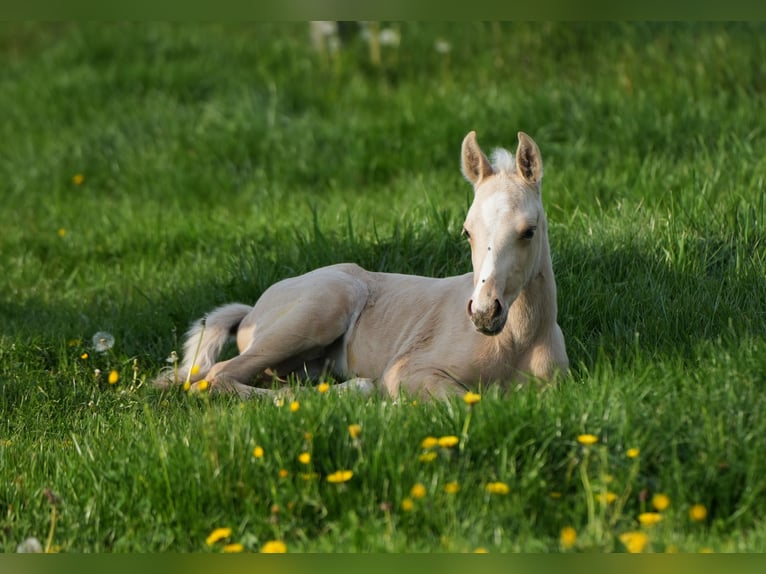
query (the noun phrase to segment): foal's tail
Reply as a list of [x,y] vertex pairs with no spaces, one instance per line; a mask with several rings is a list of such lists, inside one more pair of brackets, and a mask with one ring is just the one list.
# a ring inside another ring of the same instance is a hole
[[[216,308],[194,323],[186,334],[183,350],[183,359],[177,370],[173,367],[165,369],[154,381],[155,386],[168,387],[175,383],[183,383],[188,379],[193,382],[203,379],[214,364],[223,347],[230,337],[234,336],[240,323],[251,310],[251,306],[238,303],[233,303]],[[199,368],[190,376],[194,366]]]

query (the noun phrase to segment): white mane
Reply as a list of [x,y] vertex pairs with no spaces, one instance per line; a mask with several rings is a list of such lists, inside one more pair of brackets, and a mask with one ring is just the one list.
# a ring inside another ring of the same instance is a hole
[[491,155],[491,160],[493,171],[499,172],[500,171],[511,173],[516,171],[516,165],[514,155],[509,151],[503,148],[495,148]]

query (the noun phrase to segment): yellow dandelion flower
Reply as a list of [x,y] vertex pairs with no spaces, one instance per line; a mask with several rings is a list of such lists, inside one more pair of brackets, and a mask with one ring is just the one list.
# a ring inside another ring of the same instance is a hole
[[191,376],[194,376],[198,374],[200,370],[200,366],[195,364],[191,367],[190,372]]
[[253,450],[251,455],[255,458],[263,458],[264,454],[264,449],[260,446],[256,446]]
[[323,382],[318,385],[317,385],[316,389],[320,394],[324,394],[326,393],[330,390],[330,386],[328,382]]
[[443,436],[438,439],[438,445],[445,448],[449,448],[453,447],[459,443],[459,437],[452,435]]
[[410,512],[413,508],[414,507],[414,503],[412,499],[408,497],[403,499],[400,506],[401,506],[402,511],[406,512]]
[[577,438],[578,442],[583,445],[588,446],[592,445],[598,442],[598,436],[591,434],[580,434]]
[[438,457],[437,452],[431,451],[423,453],[417,458],[421,462],[428,463],[433,461]]
[[222,549],[222,553],[239,553],[243,552],[244,548],[243,544],[237,543],[226,544]]
[[232,534],[232,529],[227,527],[222,528],[216,528],[210,533],[206,539],[206,545],[211,546],[221,540],[228,538]]
[[301,473],[300,477],[305,481],[309,481],[314,480],[319,478],[319,474],[314,472],[312,473]]
[[701,554],[710,554],[714,553],[714,550],[710,547],[701,547],[698,552]]
[[112,385],[116,384],[117,383],[119,379],[119,375],[118,371],[114,370],[111,370],[108,376],[108,383]]
[[207,380],[203,379],[204,380],[200,380],[197,384],[197,390],[202,392],[207,390],[209,386],[209,382]]
[[301,464],[308,465],[311,461],[311,454],[308,452],[302,452],[298,457],[299,462],[303,463]]
[[271,540],[264,543],[259,552],[268,554],[273,553],[277,554],[280,553],[286,553],[287,549],[286,545],[283,541],[279,540]]
[[191,382],[189,381],[185,381],[182,387],[183,391],[189,391],[191,387]]
[[427,492],[425,486],[421,483],[417,483],[411,487],[410,493],[411,497],[415,499],[419,499],[425,497]]
[[314,438],[313,437],[312,433],[308,432],[304,432],[304,440],[306,441],[310,441]]
[[57,231],[57,235],[61,238],[65,237],[67,233],[67,230],[64,228],[59,228]]
[[617,495],[614,492],[608,491],[604,493],[598,493],[595,498],[602,504],[607,505],[612,503],[617,499]]
[[491,494],[496,494],[505,495],[509,493],[510,489],[508,485],[503,482],[498,481],[489,483],[484,487],[486,491]]
[[481,394],[474,393],[469,391],[463,395],[463,401],[469,405],[473,405],[481,401]]
[[350,436],[354,439],[358,438],[361,433],[362,427],[361,429],[361,425],[357,424],[352,424],[348,426],[348,431]]
[[300,408],[300,403],[297,401],[292,401],[289,406],[290,412],[297,412]]
[[426,449],[430,449],[438,445],[438,439],[435,437],[431,436],[427,436],[422,440],[421,444],[421,448]]
[[89,354],[86,352],[85,352],[81,354],[80,357],[83,360],[87,360],[89,358]]
[[560,542],[561,546],[565,549],[571,549],[575,545],[577,538],[577,532],[575,528],[571,526],[565,526],[560,533]]
[[549,493],[549,497],[552,499],[556,500],[561,499],[562,495],[562,493],[558,491],[552,491]]
[[642,553],[648,542],[648,537],[644,532],[638,531],[631,531],[623,533],[619,537],[620,540],[626,548],[629,553]]
[[635,447],[633,448],[629,448],[626,452],[626,456],[629,458],[633,459],[638,457],[640,453],[640,449]]
[[652,500],[652,504],[655,509],[660,512],[666,510],[670,505],[670,498],[666,494],[658,493],[653,496]]
[[662,520],[662,515],[656,512],[646,512],[639,514],[638,519],[639,523],[644,526],[654,526]]
[[488,550],[486,548],[482,547],[478,547],[473,550],[474,555],[475,554],[487,554],[488,552]]
[[353,476],[353,471],[349,470],[339,470],[327,476],[326,479],[328,482],[336,484],[340,483],[344,483],[350,480]]
[[460,490],[460,486],[458,482],[449,482],[444,485],[444,491],[448,494],[455,494],[459,492]]
[[289,471],[283,468],[278,471],[278,476],[283,479],[288,477],[289,475]]
[[704,521],[707,516],[707,508],[702,504],[694,504],[689,510],[689,516],[691,520],[698,522]]
[[84,182],[85,178],[83,174],[82,173],[78,173],[72,176],[72,183],[77,186],[82,185]]

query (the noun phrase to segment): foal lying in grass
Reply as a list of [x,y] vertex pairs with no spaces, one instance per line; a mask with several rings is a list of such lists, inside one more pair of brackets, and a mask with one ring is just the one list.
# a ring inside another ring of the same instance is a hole
[[[336,386],[397,395],[401,389],[410,394],[443,398],[475,389],[482,383],[508,384],[531,376],[547,380],[569,368],[563,335],[557,323],[556,287],[551,262],[546,219],[541,199],[542,160],[537,144],[527,135],[519,131],[516,155],[500,148],[494,152],[491,164],[480,148],[472,131],[462,141],[462,172],[476,192],[463,226],[471,247],[473,272],[445,279],[368,271],[350,263],[328,266],[279,282],[268,288],[253,306],[236,303],[217,308],[191,326],[185,342],[183,360],[177,373],[166,372],[156,380],[161,385],[190,381],[192,391],[206,385],[213,392],[234,392],[244,397],[274,393],[273,384],[293,376],[314,378],[329,373],[347,381]],[[215,362],[224,344],[234,335],[240,354],[230,360]]]

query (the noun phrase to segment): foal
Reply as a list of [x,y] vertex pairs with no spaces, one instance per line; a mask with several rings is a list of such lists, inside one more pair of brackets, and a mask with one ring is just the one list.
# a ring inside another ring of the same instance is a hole
[[[494,152],[492,164],[479,147],[473,130],[463,139],[461,165],[463,174],[476,192],[463,227],[471,247],[473,272],[445,279],[367,271],[352,263],[333,265],[278,282],[266,290],[254,306],[235,303],[219,307],[195,323],[187,333],[182,362],[177,373],[167,372],[156,380],[161,385],[189,380],[196,391],[204,379],[212,391],[237,393],[242,397],[273,393],[269,386],[292,375],[312,378],[327,373],[349,380],[338,387],[355,387],[368,393],[375,389],[393,396],[403,390],[409,394],[443,398],[477,388],[478,384],[496,382],[502,384],[534,377],[549,379],[569,368],[563,335],[557,323],[556,287],[551,262],[546,219],[541,200],[542,159],[537,145],[527,134],[519,132],[516,156],[501,148]],[[240,355],[226,361],[215,362],[228,337],[235,336]]]

